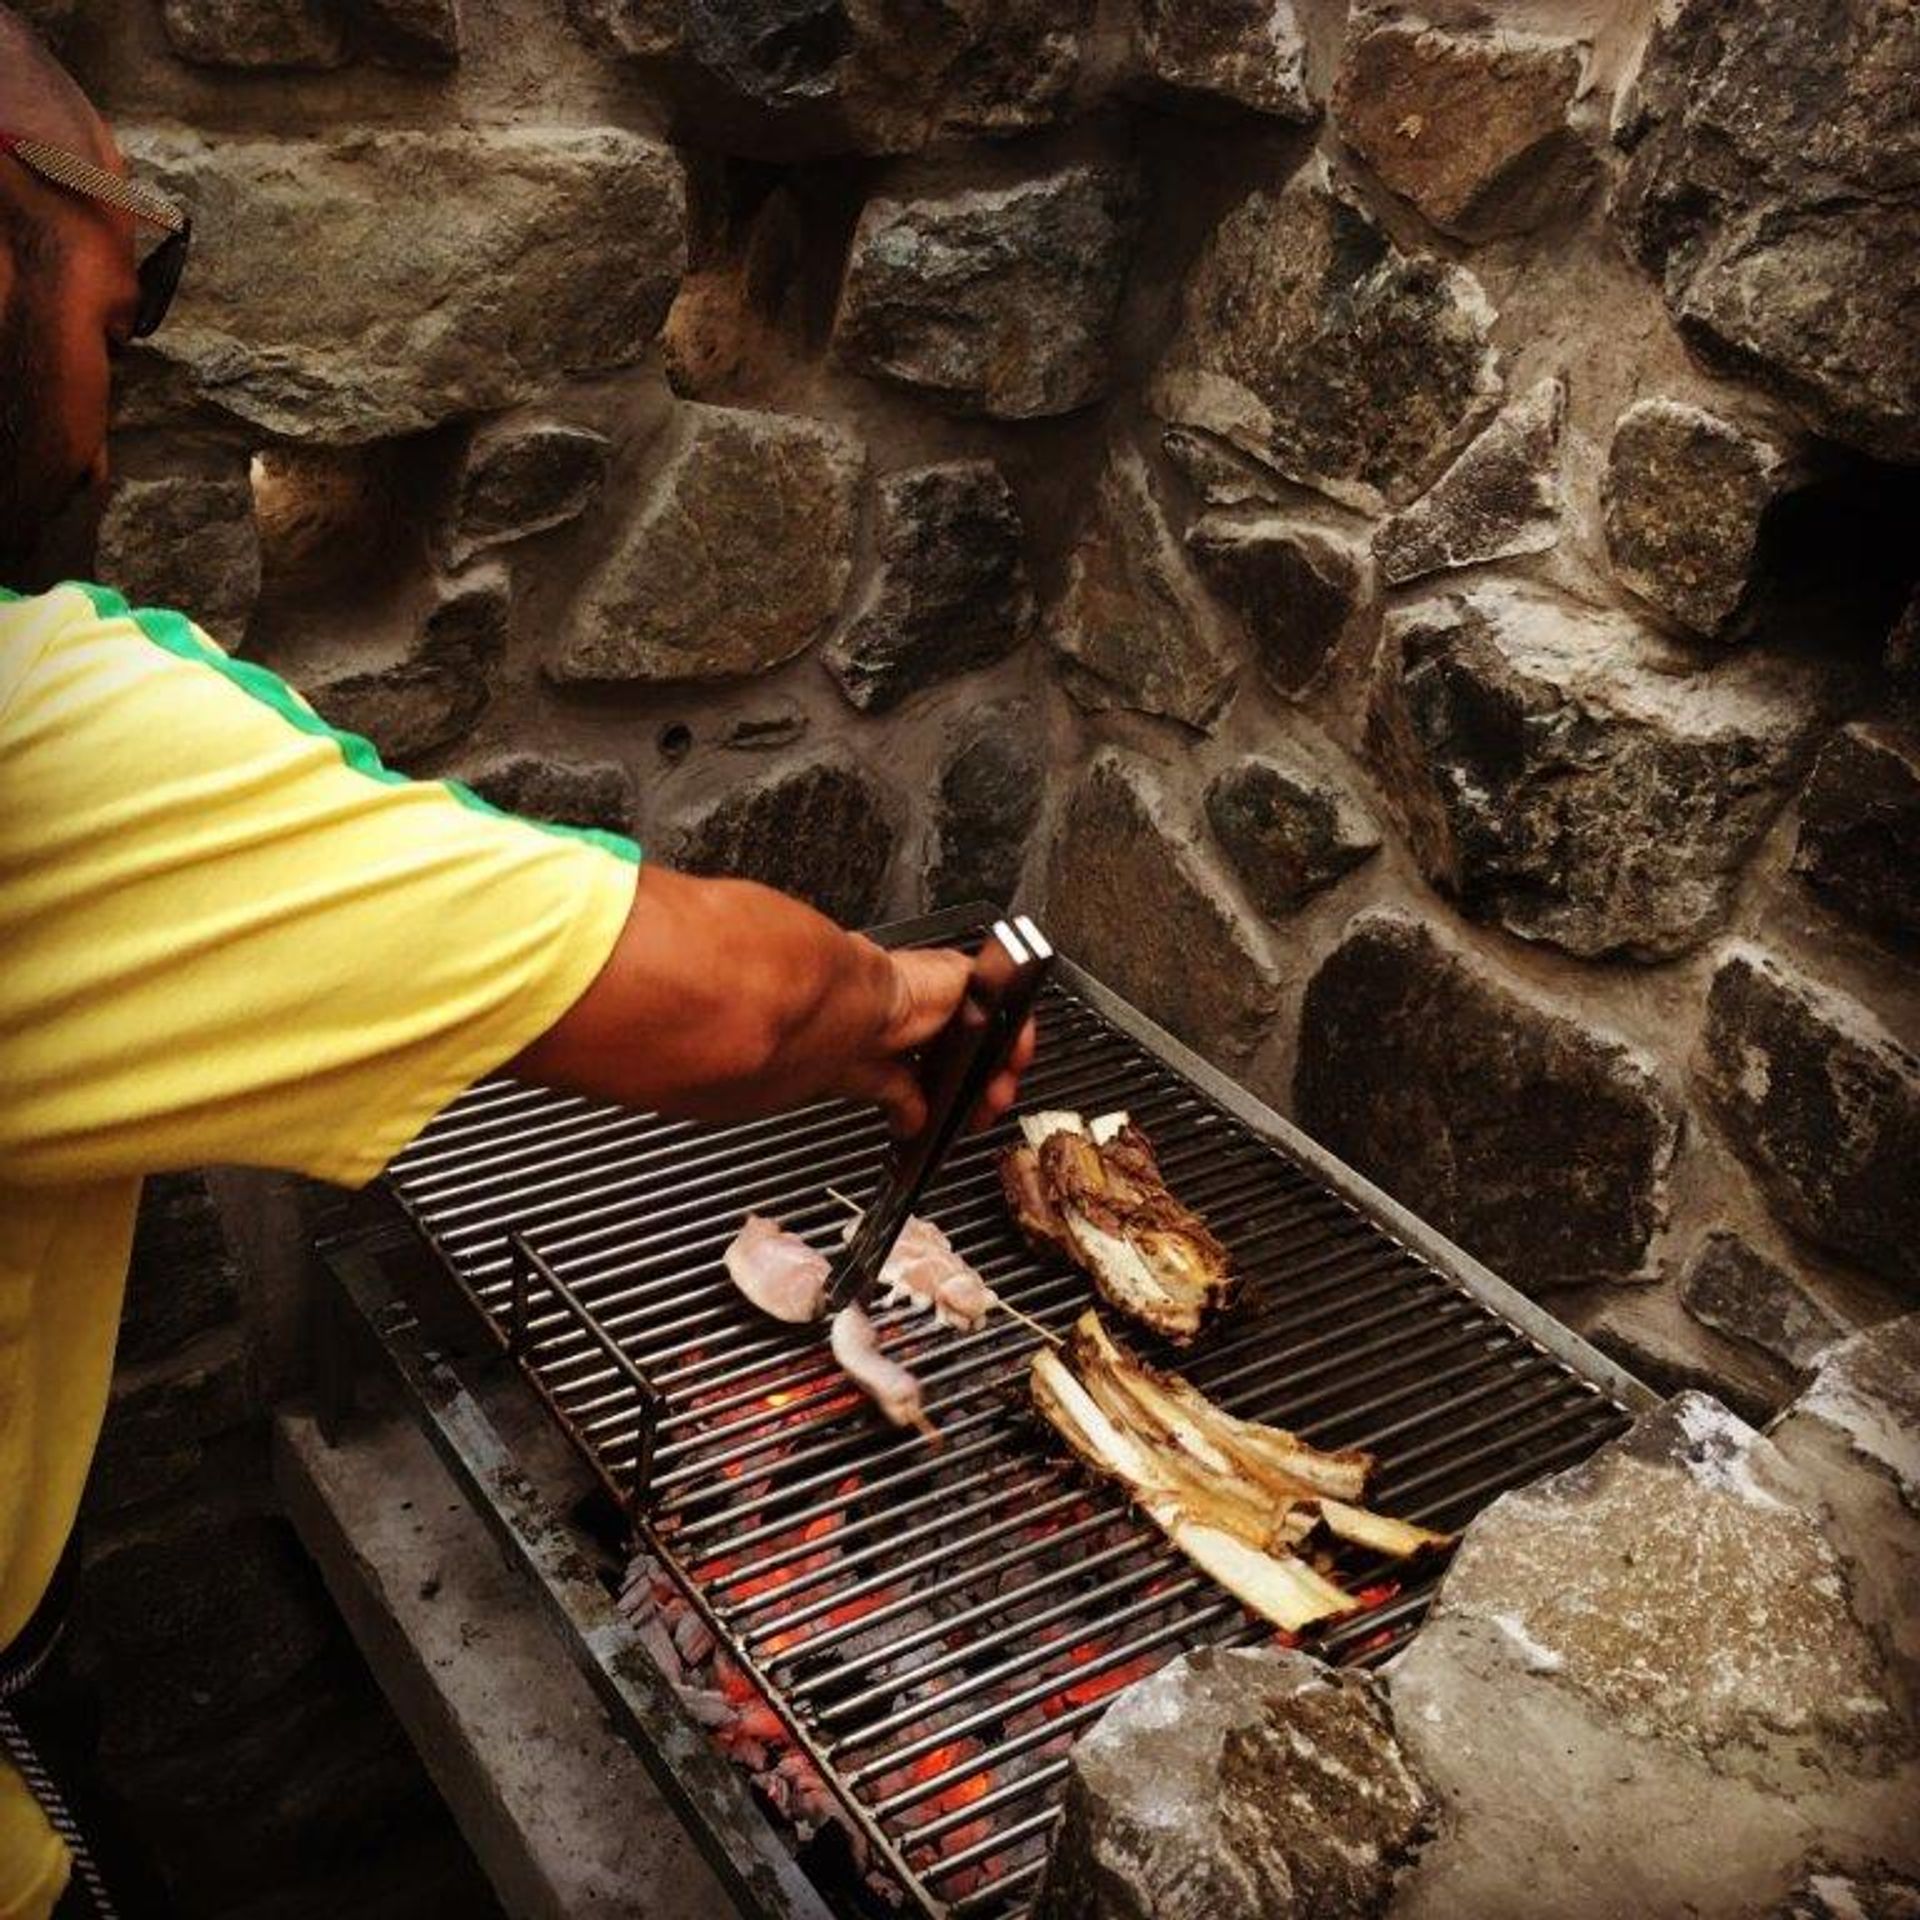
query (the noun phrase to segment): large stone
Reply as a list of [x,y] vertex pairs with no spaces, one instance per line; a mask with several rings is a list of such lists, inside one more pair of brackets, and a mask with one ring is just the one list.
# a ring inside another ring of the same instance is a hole
[[1178,91],[1219,97],[1287,121],[1306,124],[1318,116],[1318,108],[1306,85],[1306,44],[1292,0],[1143,0],[1139,40],[1142,65],[1154,79]]
[[863,209],[856,228],[833,331],[834,353],[852,371],[905,384],[950,411],[1019,419],[1070,412],[1101,396],[1118,376],[1111,342],[1132,249],[1135,193],[1130,175],[1112,166],[1072,165],[1006,186],[970,187],[907,199],[876,197]]
[[507,419],[480,428],[468,446],[458,479],[446,544],[450,562],[458,567],[484,548],[525,538],[576,518],[593,501],[604,479],[610,448],[607,437],[592,430],[558,421]]
[[1861,724],[1842,728],[1823,749],[1803,797],[1794,868],[1844,912],[1876,930],[1911,939],[1920,936],[1920,752],[1913,735],[1893,727]]
[[725,680],[760,673],[801,652],[825,632],[841,607],[851,576],[863,450],[847,433],[823,421],[692,405],[684,409],[684,428],[627,526],[613,538],[548,659],[547,671],[561,682],[672,682]]
[[[1395,1920],[1451,1920],[1466,1914],[1550,1913],[1578,1920],[1638,1914],[1741,1920],[1773,1911],[1817,1848],[1829,1868],[1914,1869],[1915,1736],[1886,1653],[1858,1611],[1863,1584],[1822,1528],[1820,1490],[1789,1458],[1706,1397],[1687,1394],[1645,1417],[1628,1436],[1584,1464],[1498,1501],[1470,1526],[1425,1626],[1391,1671],[1391,1705],[1400,1746],[1447,1806],[1447,1818],[1395,1900]],[[1515,1862],[1526,1862],[1524,1891],[1515,1890]]]
[[1373,604],[1364,562],[1350,541],[1303,522],[1270,513],[1253,517],[1219,512],[1202,515],[1188,530],[1185,544],[1210,592],[1237,615],[1268,683],[1290,698],[1306,692],[1328,670],[1344,641],[1361,628]]
[[346,0],[382,58],[392,64],[430,69],[452,67],[460,61],[464,46],[465,33],[461,0]]
[[180,58],[198,64],[230,68],[313,70],[338,67],[349,57],[345,25],[334,0],[170,0],[162,0],[161,19],[169,43]]
[[113,1704],[102,1747],[109,1758],[160,1754],[231,1723],[245,1710],[260,1707],[323,1654],[341,1630],[324,1589],[284,1520],[261,1516],[227,1520],[209,1518],[151,1539],[136,1536],[91,1557],[76,1605],[72,1632],[75,1665]]
[[1151,400],[1166,421],[1214,433],[1294,479],[1364,511],[1411,498],[1439,473],[1462,435],[1500,393],[1497,359],[1489,340],[1494,315],[1478,282],[1464,268],[1402,255],[1356,204],[1330,187],[1323,163],[1314,162],[1277,194],[1256,189],[1227,213],[1209,239],[1186,287],[1180,328],[1150,387]]
[[445,586],[425,618],[412,649],[398,662],[362,671],[350,671],[306,689],[314,707],[331,726],[370,740],[388,766],[411,772],[420,761],[466,737],[492,698],[492,671],[506,645],[512,601],[505,573],[487,566]]
[[1584,49],[1576,42],[1504,31],[1466,32],[1357,14],[1351,20],[1332,102],[1339,135],[1393,191],[1412,202],[1436,227],[1469,240],[1521,232],[1569,206],[1591,170],[1591,155],[1569,127],[1568,114],[1583,81]]
[[868,777],[852,765],[822,760],[737,789],[680,830],[667,849],[671,865],[696,873],[750,878],[800,896],[841,924],[856,927],[871,923],[883,902],[896,835],[881,795]]
[[[1825,1352],[1815,1376],[1771,1433],[1774,1443],[1818,1485],[1831,1536],[1848,1562],[1856,1614],[1888,1645],[1910,1702],[1920,1703],[1920,1613],[1912,1602],[1920,1587],[1920,1315],[1910,1314],[1862,1331]],[[1909,1859],[1908,1872],[1920,1872],[1920,1866]]]
[[1888,459],[1920,459],[1920,332],[1912,319],[1920,296],[1920,118],[1913,111],[1920,25],[1904,5],[1805,6],[1794,0],[1679,0],[1656,20],[1633,93],[1622,104],[1620,138],[1631,152],[1613,208],[1627,243],[1661,280],[1668,307],[1689,340],[1778,391],[1818,429]]
[[1382,843],[1376,825],[1351,791],[1302,764],[1249,755],[1223,770],[1206,790],[1206,813],[1213,832],[1259,909],[1271,919],[1285,919],[1307,900],[1371,857]]
[[1663,398],[1641,401],[1622,414],[1615,427],[1602,494],[1607,547],[1615,573],[1634,592],[1693,632],[1712,637],[1729,625],[1747,590],[1763,512],[1781,488],[1785,461],[1777,444],[1697,406]]
[[296,441],[351,443],[397,435],[536,398],[568,376],[610,371],[639,363],[665,315],[684,264],[684,189],[680,162],[664,144],[619,129],[512,126],[483,132],[366,130],[323,141],[208,140],[155,130],[125,137],[135,162],[196,209],[194,258],[169,325],[141,350],[185,370],[198,397],[255,426]]
[[86,1506],[89,1515],[104,1517],[174,1494],[191,1492],[211,1445],[257,1415],[247,1352],[236,1329],[220,1329],[184,1354],[155,1367],[119,1368],[87,1485]]
[[1184,1656],[1132,1686],[1073,1749],[1063,1815],[1036,1910],[1037,1920],[1371,1920],[1387,1911],[1397,1875],[1431,1830],[1439,1809],[1396,1740],[1376,1682],[1356,1670],[1336,1671],[1301,1653],[1210,1647]]
[[1856,1001],[1808,980],[1758,948],[1738,943],[1728,950],[1714,976],[1697,1068],[1701,1085],[1733,1144],[1752,1167],[1775,1210],[1800,1232],[1919,1294],[1920,1286],[1920,1061]]
[[1236,664],[1216,619],[1162,513],[1144,460],[1130,444],[1117,443],[1101,479],[1092,516],[1071,556],[1065,590],[1052,611],[1049,637],[1070,666],[1069,689],[1082,703],[1095,708],[1116,705],[1177,720],[1203,731],[1216,719],[1233,691]]
[[1281,974],[1262,934],[1229,905],[1229,894],[1179,829],[1166,792],[1146,765],[1110,750],[1097,755],[1073,794],[1051,859],[1046,907],[1049,932],[1063,951],[1193,1046],[1214,1057],[1244,1059],[1268,1032],[1279,1003]]
[[493,760],[463,773],[462,780],[486,801],[522,818],[629,835],[633,832],[635,799],[631,777],[620,764],[606,761],[576,762],[522,752]]
[[1791,1368],[1751,1346],[1708,1329],[1686,1310],[1673,1290],[1662,1286],[1603,1288],[1597,1306],[1585,1301],[1578,1313],[1579,1331],[1601,1352],[1658,1395],[1669,1396],[1690,1391],[1706,1394],[1757,1428],[1769,1422],[1793,1396],[1799,1381]]
[[990,709],[978,715],[941,772],[935,820],[934,850],[927,876],[928,906],[936,909],[975,901],[1002,909],[1015,900],[1045,781],[1044,741],[1031,710],[1010,706]]
[[1524,1291],[1640,1274],[1667,1211],[1666,1177],[1679,1136],[1679,1119],[1661,1089],[1653,1064],[1610,1035],[1527,1001],[1409,917],[1376,912],[1359,918],[1310,983],[1304,1001],[1294,1093],[1301,1124],[1340,1155]]
[[952,0],[933,11],[910,0],[571,0],[570,11],[590,39],[608,52],[650,60],[676,56],[701,84],[701,131],[721,128],[730,150],[791,157],[853,151],[912,152],[943,135],[1006,136],[1048,126],[1068,112],[1094,8],[1091,0]]
[[1030,637],[1035,608],[1022,557],[1023,526],[1011,491],[997,465],[984,459],[917,468],[887,475],[877,487],[875,540],[881,564],[867,603],[823,657],[851,704],[865,711],[884,711],[931,684],[1004,658]]
[[186,614],[229,650],[237,650],[244,641],[261,585],[261,549],[246,461],[237,457],[212,467],[149,478],[127,477],[115,481],[98,533],[95,562],[100,576],[136,604],[172,607]]
[[1379,527],[1373,545],[1384,579],[1396,585],[1431,572],[1548,550],[1558,542],[1563,504],[1559,470],[1560,444],[1565,407],[1565,383],[1557,376],[1541,382],[1495,418],[1423,496]]
[[1653,637],[1623,616],[1593,614],[1506,587],[1481,587],[1416,604],[1391,620],[1369,718],[1368,746],[1424,872],[1474,916],[1585,957],[1669,958],[1710,936],[1725,920],[1744,861],[1789,793],[1816,713],[1806,680],[1779,661],[1733,655],[1705,669],[1665,654]]
[[1704,1325],[1752,1345],[1792,1369],[1805,1370],[1822,1350],[1846,1334],[1848,1325],[1810,1295],[1790,1273],[1755,1251],[1735,1233],[1717,1230],[1706,1237],[1689,1262],[1681,1280],[1680,1295],[1687,1310]]

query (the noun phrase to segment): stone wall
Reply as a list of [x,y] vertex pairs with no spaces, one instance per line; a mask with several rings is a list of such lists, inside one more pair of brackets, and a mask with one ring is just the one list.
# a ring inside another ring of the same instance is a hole
[[456,774],[520,809],[635,830],[660,857],[773,879],[855,923],[971,898],[1021,899],[1072,954],[1659,1386],[1707,1385],[1752,1417],[1778,1407],[1819,1345],[1920,1293],[1920,741],[1920,474],[1915,15],[1902,9],[1554,0],[1404,13],[1289,0],[727,0],[37,0],[139,164],[195,204],[196,251],[174,320],[129,366],[101,577],[186,607],[411,771]]

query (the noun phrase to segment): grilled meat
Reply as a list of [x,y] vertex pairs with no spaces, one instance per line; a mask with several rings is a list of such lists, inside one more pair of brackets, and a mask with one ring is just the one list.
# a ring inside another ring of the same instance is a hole
[[1044,1416],[1090,1466],[1125,1485],[1141,1507],[1202,1568],[1266,1618],[1291,1629],[1352,1609],[1353,1600],[1290,1552],[1320,1528],[1355,1544],[1402,1557],[1443,1547],[1451,1537],[1355,1505],[1372,1469],[1371,1457],[1355,1450],[1324,1454],[1286,1431],[1239,1419],[1217,1408],[1186,1381],[1148,1367],[1116,1345],[1091,1311],[1078,1320],[1062,1353],[1037,1353],[1030,1378],[1033,1398]]
[[1169,1191],[1146,1138],[1124,1112],[1103,1115],[1089,1124],[1073,1113],[1050,1110],[1021,1120],[1026,1144],[1006,1150],[1000,1162],[1001,1183],[1017,1222],[1035,1244],[1064,1252],[1088,1273],[1101,1294],[1116,1310],[1183,1344],[1193,1338],[1207,1315],[1226,1303],[1232,1284],[1227,1253],[1202,1220]]
[[860,1306],[846,1306],[833,1316],[829,1330],[829,1347],[838,1366],[872,1399],[886,1418],[897,1426],[912,1426],[935,1440],[938,1434],[925,1413],[920,1385],[911,1371],[882,1352],[874,1327]]
[[767,1217],[750,1213],[723,1255],[726,1270],[736,1286],[759,1309],[777,1319],[801,1325],[819,1317],[830,1272],[830,1261],[801,1238]]
[[[982,1327],[998,1299],[984,1280],[952,1246],[945,1233],[934,1222],[910,1215],[881,1267],[879,1277],[887,1302],[910,1299],[930,1308],[941,1326],[971,1333]],[[843,1237],[850,1241],[858,1228],[860,1216],[856,1213],[848,1222]]]

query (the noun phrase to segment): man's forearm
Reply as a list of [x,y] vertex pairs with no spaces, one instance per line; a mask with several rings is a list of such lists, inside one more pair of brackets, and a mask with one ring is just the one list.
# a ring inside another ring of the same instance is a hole
[[[733,1118],[839,1092],[888,1099],[886,1080],[907,1071],[894,1057],[944,1018],[945,1007],[902,1008],[902,974],[882,951],[794,899],[750,882],[698,879],[650,864],[641,869],[633,907],[605,967],[576,1005],[513,1065],[519,1075],[585,1093],[699,1118]],[[936,976],[934,998],[945,996],[945,980]]]

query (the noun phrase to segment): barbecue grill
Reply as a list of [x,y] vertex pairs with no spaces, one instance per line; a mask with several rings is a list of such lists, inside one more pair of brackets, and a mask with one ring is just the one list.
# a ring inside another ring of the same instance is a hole
[[[830,1252],[848,1216],[829,1188],[864,1200],[886,1147],[877,1118],[839,1103],[727,1129],[670,1121],[495,1079],[458,1100],[390,1169],[390,1192],[435,1263],[473,1304],[630,1527],[635,1546],[709,1630],[732,1675],[830,1795],[851,1842],[839,1886],[819,1890],[726,1768],[710,1763],[631,1639],[580,1623],[564,1592],[578,1572],[528,1507],[517,1465],[428,1348],[398,1354],[447,1450],[576,1630],[577,1656],[644,1748],[747,1911],[846,1914],[877,1899],[954,1920],[1016,1920],[1032,1906],[1074,1740],[1132,1680],[1191,1648],[1276,1638],[1068,1455],[1025,1404],[1026,1361],[1044,1336],[1007,1314],[961,1336],[906,1305],[875,1314],[890,1351],[916,1369],[945,1446],[887,1428],[836,1371],[816,1331],[775,1329],[734,1293],[720,1254],[748,1210],[771,1214]],[[1245,1282],[1245,1304],[1183,1354],[1128,1335],[1149,1361],[1177,1367],[1226,1409],[1379,1458],[1369,1505],[1431,1527],[1456,1530],[1501,1492],[1587,1456],[1653,1400],[1646,1389],[1069,962],[1061,961],[1040,1002],[1041,1047],[1022,1105],[1129,1112],[1151,1138],[1170,1187],[1209,1220]],[[1025,1245],[1004,1209],[993,1161],[1012,1124],[958,1146],[922,1205],[962,1253],[1022,1315],[1063,1333],[1092,1297],[1085,1276]],[[1426,1610],[1439,1573],[1342,1548],[1334,1576],[1371,1604],[1304,1642],[1335,1663],[1379,1663],[1406,1641]],[[340,1242],[331,1262],[391,1350],[414,1323],[375,1282],[363,1248]],[[887,930],[893,942],[974,941],[987,915],[967,909]]]

